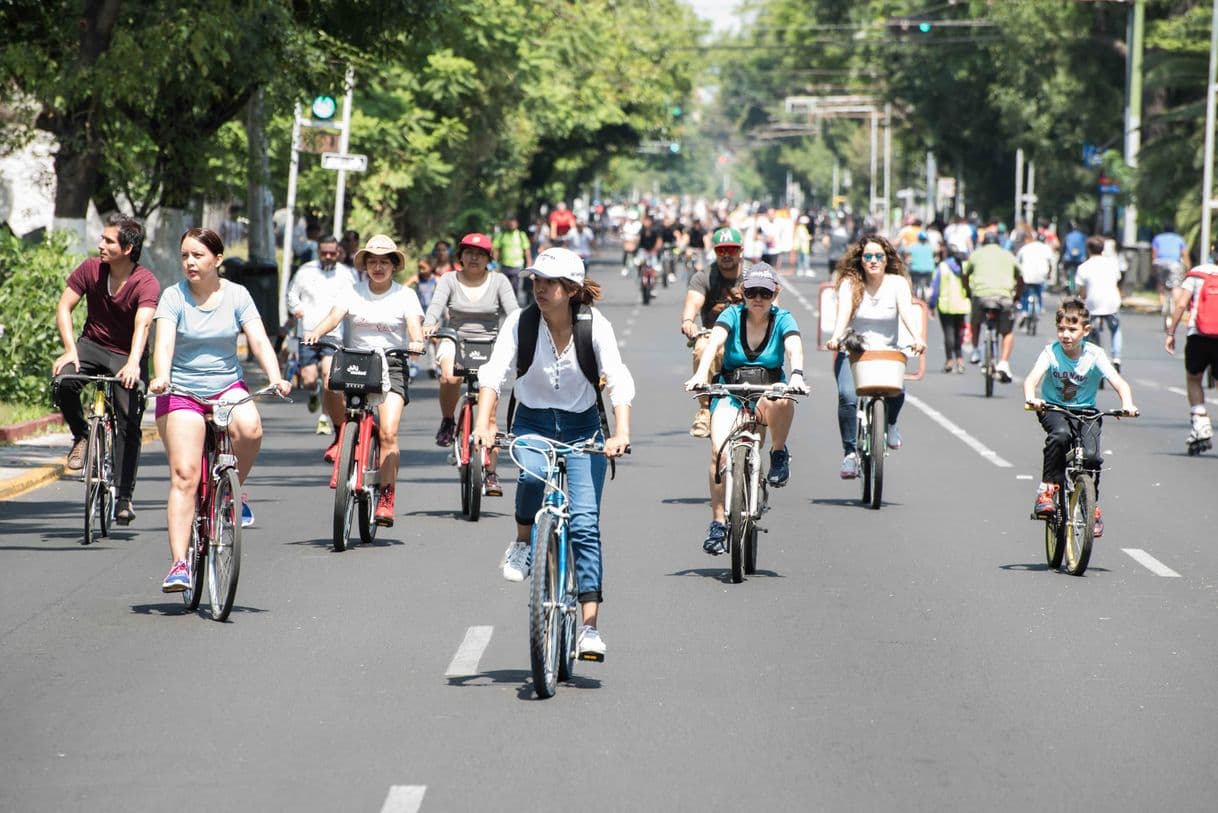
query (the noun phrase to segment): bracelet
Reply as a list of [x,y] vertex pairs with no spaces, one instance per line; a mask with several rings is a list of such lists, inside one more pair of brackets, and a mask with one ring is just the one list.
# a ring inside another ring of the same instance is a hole
[[686,323],[694,323],[694,319],[690,318],[683,318],[681,322],[682,325]]
[[803,377],[805,372],[801,369],[794,369],[790,372],[792,376],[797,375]]

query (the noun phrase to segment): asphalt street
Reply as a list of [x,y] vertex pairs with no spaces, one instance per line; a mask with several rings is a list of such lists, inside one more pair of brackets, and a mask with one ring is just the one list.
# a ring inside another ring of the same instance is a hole
[[[791,484],[773,492],[756,576],[731,585],[725,559],[705,556],[707,441],[689,438],[688,351],[677,330],[682,289],[668,288],[647,308],[612,264],[597,264],[609,315],[638,386],[630,455],[604,493],[606,663],[586,665],[548,701],[535,698],[529,675],[526,586],[503,581],[496,567],[512,532],[512,486],[474,524],[460,520],[457,475],[432,440],[439,418],[434,381],[417,379],[404,420],[396,525],[372,544],[335,554],[329,537],[332,497],[320,439],[302,402],[262,406],[267,440],[247,487],[258,521],[247,533],[236,608],[227,624],[189,613],[158,588],[169,564],[163,510],[168,474],[158,441],[146,446],[134,525],[93,546],[81,546],[79,480],[62,480],[0,506],[0,811],[141,811],[184,806],[242,811],[689,810],[1211,810],[1218,719],[1218,553],[1215,544],[1217,454],[1187,457],[1183,360],[1165,355],[1157,316],[1126,315],[1124,367],[1143,417],[1105,423],[1102,503],[1107,527],[1081,579],[1046,569],[1040,524],[1029,520],[1044,435],[1014,382],[986,400],[979,373],[943,374],[941,333],[932,325],[928,367],[900,418],[905,447],[888,458],[882,510],[862,508],[856,483],[841,481],[830,354],[813,352],[818,279],[789,279],[781,298],[803,327],[812,395],[796,408]],[[1025,373],[1050,336],[1047,319],[1038,338],[1018,337],[1013,368]]]

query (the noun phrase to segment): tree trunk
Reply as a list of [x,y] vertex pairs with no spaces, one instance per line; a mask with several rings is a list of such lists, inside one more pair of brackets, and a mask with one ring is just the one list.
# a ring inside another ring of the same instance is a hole
[[252,95],[247,106],[245,122],[248,146],[247,183],[247,209],[249,221],[248,244],[248,258],[250,262],[274,264],[276,259],[273,223],[273,198],[269,187],[270,175],[266,129],[265,92],[260,86]]

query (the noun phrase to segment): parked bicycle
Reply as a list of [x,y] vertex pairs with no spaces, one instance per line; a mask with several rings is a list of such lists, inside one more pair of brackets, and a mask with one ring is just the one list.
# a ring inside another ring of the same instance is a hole
[[[345,411],[330,486],[335,490],[332,520],[333,549],[338,553],[350,548],[352,527],[356,525],[361,543],[370,544],[375,540],[378,527],[374,515],[380,491],[380,467],[381,463],[377,408],[384,400],[381,380],[367,382],[363,387],[349,385],[344,389]],[[399,356],[405,359],[412,355],[422,355],[402,348],[384,350],[385,357]],[[322,337],[316,344],[332,347],[337,351],[345,349],[338,343]]]
[[[1056,509],[1052,516],[1045,518],[1045,550],[1047,562],[1051,568],[1063,568],[1071,575],[1080,576],[1085,572],[1091,553],[1094,536],[1097,498],[1095,487],[1100,470],[1087,466],[1083,442],[1077,424],[1097,421],[1105,417],[1137,417],[1137,413],[1128,413],[1122,410],[1076,409],[1043,402],[1037,405],[1026,403],[1024,408],[1030,411],[1050,411],[1063,413],[1071,418],[1072,442],[1066,454],[1065,480],[1055,495]],[[1043,519],[1033,514],[1033,519]]]
[[[537,435],[500,435],[496,439],[496,447],[508,449],[513,461],[525,475],[542,481],[545,487],[541,507],[535,516],[530,540],[531,580],[529,611],[530,660],[534,687],[539,697],[548,698],[555,694],[558,682],[571,680],[577,658],[576,635],[581,619],[575,573],[575,556],[568,537],[570,515],[567,488],[567,456],[574,454],[603,454],[603,444],[594,438],[570,445]],[[539,452],[547,458],[545,468],[539,471],[527,467],[517,454],[526,448],[533,453]],[[601,656],[588,655],[587,660],[599,660]]]
[[753,575],[756,571],[759,532],[769,532],[759,525],[761,517],[768,509],[768,492],[762,452],[765,429],[758,416],[757,405],[760,400],[798,400],[793,396],[804,393],[788,389],[785,384],[736,384],[714,383],[695,391],[695,397],[732,397],[741,404],[735,422],[716,459],[716,479],[725,485],[728,533],[727,544],[730,554],[732,583],[741,583],[746,575]]
[[279,395],[273,384],[239,398],[208,399],[171,383],[166,392],[193,400],[207,410],[205,435],[195,509],[186,561],[191,575],[190,587],[182,593],[185,606],[192,612],[199,607],[203,585],[207,583],[211,618],[223,622],[230,616],[235,598],[240,570],[242,533],[240,483],[237,471],[237,459],[232,449],[228,431],[232,411],[236,406],[266,395],[273,395],[290,402],[290,398]]
[[[116,418],[113,387],[122,383],[118,377],[72,373],[56,377],[56,383],[68,380],[78,380],[94,387],[90,398],[91,406],[87,416],[88,427],[87,442],[83,468],[84,496],[84,533],[83,544],[88,545],[100,537],[107,537],[114,520],[117,492],[115,454],[116,432]],[[134,398],[144,398],[144,383],[138,385]]]
[[473,435],[479,391],[478,370],[488,360],[495,340],[494,336],[461,339],[452,328],[443,328],[436,331],[435,338],[454,342],[456,349],[456,366],[462,369],[465,390],[457,417],[451,461],[458,467],[462,514],[468,521],[477,521],[480,517],[481,499],[483,495],[484,473],[492,469],[492,451],[477,447]]

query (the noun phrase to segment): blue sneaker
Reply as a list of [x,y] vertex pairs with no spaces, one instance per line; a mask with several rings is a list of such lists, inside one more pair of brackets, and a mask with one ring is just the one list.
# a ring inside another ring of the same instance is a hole
[[724,554],[726,550],[727,527],[724,523],[716,521],[712,521],[709,527],[707,536],[703,543],[704,552],[710,555],[716,556]]
[[771,450],[770,457],[770,468],[767,478],[768,484],[776,488],[785,486],[789,478],[789,463],[790,457],[788,451],[784,448]]
[[191,588],[191,576],[187,564],[183,559],[175,562],[162,584],[162,591],[166,593],[183,592]]
[[241,523],[241,528],[247,528],[255,525],[255,516],[247,501],[249,496],[242,494]]

